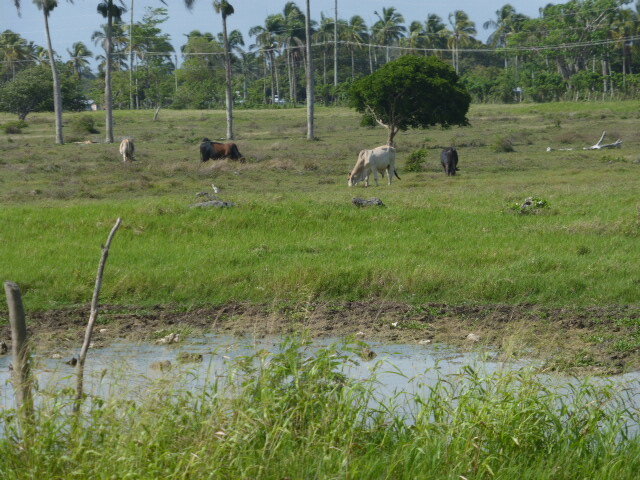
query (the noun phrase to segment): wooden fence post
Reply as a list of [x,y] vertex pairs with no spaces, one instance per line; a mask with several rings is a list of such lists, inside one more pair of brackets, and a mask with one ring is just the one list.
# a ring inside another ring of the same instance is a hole
[[27,417],[31,417],[33,410],[33,399],[31,389],[31,385],[28,344],[25,314],[21,296],[20,288],[16,283],[7,281],[4,285],[9,312],[9,316],[11,331],[12,349],[13,380],[16,397],[16,402],[18,409],[23,411]]

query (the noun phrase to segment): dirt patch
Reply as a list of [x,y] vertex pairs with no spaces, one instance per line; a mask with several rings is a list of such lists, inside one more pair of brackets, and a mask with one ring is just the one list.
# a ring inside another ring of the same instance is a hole
[[[379,340],[397,343],[445,343],[467,349],[489,348],[501,358],[526,357],[543,358],[549,369],[579,373],[613,374],[640,368],[640,306],[624,306],[555,308],[532,305],[466,305],[426,304],[418,306],[398,303],[373,301],[366,302],[284,304],[253,304],[237,303],[197,309],[185,312],[166,306],[143,307],[107,305],[102,307],[94,333],[95,347],[104,346],[118,339],[149,341],[173,331],[194,334],[207,332],[258,336],[294,333],[304,331],[315,337],[340,336],[355,336],[363,340]],[[33,313],[28,316],[29,328],[38,350],[44,352],[81,345],[89,310],[88,306]],[[9,327],[5,324],[0,327],[0,339],[9,340]]]

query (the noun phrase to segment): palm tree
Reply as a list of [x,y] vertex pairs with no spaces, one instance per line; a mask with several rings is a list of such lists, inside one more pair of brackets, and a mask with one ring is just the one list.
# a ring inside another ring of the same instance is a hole
[[[508,36],[519,31],[524,21],[528,19],[525,15],[517,13],[514,7],[510,4],[506,4],[495,12],[496,16],[496,20],[490,19],[483,24],[483,29],[495,28],[494,32],[488,38],[487,44],[493,47],[506,47]],[[507,58],[505,55],[504,64],[505,70],[507,67]]]
[[226,105],[227,127],[227,139],[233,139],[233,107],[232,84],[231,57],[227,28],[226,18],[234,13],[234,7],[226,0],[214,0],[213,4],[215,11],[221,15],[223,28],[225,65],[226,83]]
[[[611,34],[617,45],[621,49],[622,57],[623,88],[626,88],[626,79],[627,69],[630,73],[631,62],[626,61],[630,58],[630,48],[633,42],[629,42],[628,38],[637,34],[640,30],[638,27],[638,17],[632,10],[624,9],[620,9],[615,13],[615,17],[611,26]],[[637,6],[640,8],[640,1]]]
[[294,2],[291,1],[286,3],[281,14],[277,14],[272,17],[272,22],[276,22],[276,27],[274,32],[286,58],[286,63],[289,88],[289,95],[290,101],[295,102],[297,95],[297,85],[296,60],[299,60],[301,56],[297,49],[303,45],[304,34],[304,16],[301,10]]
[[69,54],[71,59],[70,61],[73,69],[78,78],[80,78],[82,71],[88,67],[89,63],[87,58],[92,56],[93,54],[87,47],[83,42],[75,42],[72,46],[71,50],[67,49],[67,53]]
[[[215,12],[220,14],[222,19],[224,47],[225,68],[226,88],[226,108],[227,130],[226,135],[227,139],[233,139],[233,107],[232,84],[231,59],[231,54],[229,46],[229,40],[227,30],[227,17],[231,15],[235,12],[234,7],[226,0],[214,0],[213,4]],[[192,8],[193,4],[196,0],[184,0],[185,4],[188,8]]]
[[338,83],[338,0],[335,0],[334,7],[334,86],[337,87]]
[[[53,81],[53,88],[55,120],[56,140],[57,144],[64,144],[62,129],[62,99],[60,82],[55,62],[55,58],[52,46],[49,24],[49,14],[57,7],[58,3],[56,0],[33,0],[38,9],[42,11],[44,16],[45,30],[47,40],[48,52],[48,57],[51,68]],[[20,0],[14,0],[14,4],[18,11],[21,3]]]
[[413,21],[409,27],[408,36],[402,39],[404,45],[411,49],[411,53],[416,53],[416,49],[423,46],[422,45],[425,37],[424,32],[423,24],[418,21]]
[[269,63],[271,75],[271,101],[274,102],[276,93],[280,99],[279,90],[279,83],[277,71],[275,67],[275,56],[278,46],[278,35],[284,28],[282,15],[269,15],[265,21],[265,26],[254,26],[249,31],[249,36],[256,36],[256,44],[251,47],[259,47],[263,54],[265,63]]
[[313,65],[311,51],[311,28],[310,5],[310,0],[306,0],[305,30],[306,50],[306,89],[307,111],[307,139],[312,140],[315,138],[314,131],[314,104],[315,100],[314,91],[314,78]]
[[114,20],[119,21],[126,10],[121,0],[117,2],[121,5],[118,5],[112,0],[104,0],[98,4],[97,10],[107,21],[105,40],[105,98],[106,120],[106,137],[105,141],[112,144],[114,140],[113,129],[113,104],[111,79],[112,63],[112,55],[113,51],[112,44],[112,33]]
[[342,37],[347,43],[350,52],[351,60],[351,78],[354,78],[355,74],[355,62],[354,57],[356,48],[362,48],[362,43],[366,40],[368,29],[364,20],[360,15],[353,15],[343,30]]
[[18,34],[10,30],[6,30],[0,34],[0,57],[6,64],[11,72],[12,78],[15,78],[16,70],[16,64],[26,62],[35,59],[37,55],[33,43],[30,43]]
[[476,33],[475,23],[469,19],[468,15],[463,10],[457,10],[449,14],[449,22],[452,28],[449,34],[449,46],[452,50],[453,61],[456,73],[459,73],[459,54],[458,50],[460,46],[466,45]]
[[[335,23],[334,19],[330,17],[326,17],[322,11],[320,24],[314,35],[314,41],[318,43],[322,44],[323,66],[323,84],[327,85],[327,66],[326,57],[329,44],[333,36],[333,32]],[[335,50],[335,43],[334,48]]]
[[395,7],[382,8],[382,16],[376,10],[374,13],[379,19],[373,26],[374,34],[380,45],[386,45],[386,62],[389,62],[389,46],[394,42],[398,41],[403,35],[407,28],[401,24],[405,22],[404,18],[400,13],[396,11]]
[[[57,7],[58,3],[56,0],[33,0],[37,8],[43,12],[47,42],[49,61],[51,67],[53,82],[53,88],[55,120],[56,144],[64,144],[62,128],[62,98],[60,81],[55,62],[55,58],[52,46],[49,24],[49,14]],[[14,3],[18,5],[19,1]]]
[[427,48],[436,49],[446,49],[446,25],[443,23],[442,18],[435,14],[429,14],[425,22],[424,34],[426,38],[426,44]]

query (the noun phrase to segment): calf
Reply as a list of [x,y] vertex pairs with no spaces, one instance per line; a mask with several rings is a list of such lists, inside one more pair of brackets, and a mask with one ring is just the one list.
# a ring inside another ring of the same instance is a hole
[[458,158],[457,150],[453,147],[448,147],[443,150],[441,154],[441,163],[446,174],[449,176],[455,175],[457,170]]
[[132,139],[126,138],[122,140],[119,148],[119,152],[123,157],[123,162],[126,163],[134,160],[134,153],[135,149],[134,144]]

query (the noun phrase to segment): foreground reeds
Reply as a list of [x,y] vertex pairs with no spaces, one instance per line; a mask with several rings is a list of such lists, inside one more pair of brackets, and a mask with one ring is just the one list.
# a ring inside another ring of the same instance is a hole
[[355,359],[351,345],[334,346],[310,352],[304,342],[289,339],[275,355],[261,352],[232,363],[222,379],[196,391],[180,391],[160,384],[139,398],[88,398],[79,417],[71,413],[72,396],[68,392],[40,399],[31,434],[24,438],[13,411],[0,412],[0,479],[192,479],[209,478],[254,479],[368,478],[418,479],[502,478],[507,479],[635,479],[640,468],[640,440],[636,434],[639,416],[629,397],[612,384],[597,386],[584,382],[552,387],[529,369],[482,375],[468,366],[459,375],[443,377],[405,405],[393,398],[380,401],[375,393],[376,378],[358,382],[344,376],[343,366]]

